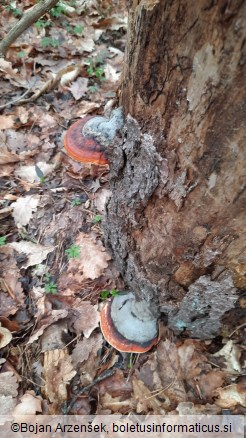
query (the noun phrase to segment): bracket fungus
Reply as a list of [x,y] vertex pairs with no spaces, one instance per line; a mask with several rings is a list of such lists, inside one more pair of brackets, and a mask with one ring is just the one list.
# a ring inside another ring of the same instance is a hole
[[107,342],[116,349],[121,352],[142,353],[146,352],[152,348],[158,341],[158,331],[157,320],[153,315],[150,309],[148,301],[142,300],[137,302],[133,293],[126,293],[117,295],[106,302],[102,309],[100,316],[101,330]]
[[108,165],[109,163],[107,155],[107,145],[111,143],[115,136],[117,131],[123,127],[123,116],[121,107],[112,111],[110,118],[108,118],[101,116],[88,116],[83,118],[72,124],[66,133],[64,139],[64,146],[67,154],[75,160],[83,163],[87,163],[99,165]]

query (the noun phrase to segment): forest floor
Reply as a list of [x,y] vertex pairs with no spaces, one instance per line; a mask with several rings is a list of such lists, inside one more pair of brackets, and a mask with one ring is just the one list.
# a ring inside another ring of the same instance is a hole
[[[103,170],[98,174],[95,167],[75,162],[66,155],[63,145],[64,133],[73,122],[89,114],[102,114],[106,104],[117,97],[125,47],[127,20],[126,1],[77,0],[60,3],[21,35],[10,48],[5,59],[0,58],[0,140],[0,184],[1,188],[0,277],[0,413],[5,414],[57,414],[69,412],[73,414],[110,414],[135,412],[139,414],[198,414],[245,413],[245,348],[239,335],[240,327],[232,333],[226,333],[219,339],[205,341],[177,338],[161,324],[159,345],[150,352],[140,355],[123,356],[104,341],[99,326],[99,310],[105,298],[122,289],[124,285],[111,259],[104,247],[102,226],[105,202],[109,194],[107,171]],[[0,3],[1,39],[27,9],[35,4],[34,0]]]

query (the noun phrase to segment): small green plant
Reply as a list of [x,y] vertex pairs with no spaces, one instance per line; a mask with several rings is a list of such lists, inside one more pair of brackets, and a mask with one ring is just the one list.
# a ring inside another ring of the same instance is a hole
[[74,206],[78,206],[82,204],[81,200],[78,198],[73,199],[71,202],[73,207]]
[[41,45],[44,49],[45,48],[49,46],[51,46],[55,48],[59,46],[60,45],[60,41],[56,39],[49,37],[43,37],[41,40]]
[[88,87],[88,91],[91,93],[96,93],[99,89],[100,88],[96,85],[92,85]]
[[57,285],[52,279],[52,278],[51,274],[47,273],[44,278],[45,282],[45,292],[47,293],[56,294],[57,292]]
[[1,237],[0,238],[0,246],[4,246],[5,245],[7,240],[7,236],[3,236]]
[[50,10],[50,13],[53,17],[58,18],[62,15],[66,14],[66,9],[64,5],[59,2],[58,2],[55,7]]
[[17,58],[21,59],[25,57],[26,55],[27,57],[27,53],[25,51],[21,51],[17,53]]
[[128,360],[127,368],[128,367],[130,369],[135,365],[138,355],[139,354],[134,353],[130,353]]
[[16,18],[21,17],[23,13],[21,9],[15,7],[14,3],[10,3],[5,9],[9,12],[11,12]]
[[120,292],[116,290],[118,289],[111,289],[110,291],[108,290],[103,290],[100,295],[102,300],[106,300],[107,298],[117,296],[119,293]]
[[78,258],[80,253],[80,247],[74,244],[73,244],[66,250],[65,251],[66,255],[67,254],[68,259],[74,258]]
[[97,224],[95,223],[99,223],[103,220],[102,219],[101,215],[97,215],[93,218],[92,223]]
[[104,68],[100,63],[99,61],[90,59],[89,61],[89,65],[87,69],[87,73],[92,77],[96,77],[97,78],[101,81],[105,79],[104,76]]
[[40,180],[40,182],[41,184],[45,183],[45,176],[42,171],[37,164],[36,166],[35,164],[35,169],[36,173]]
[[84,26],[80,25],[76,25],[73,29],[73,33],[76,35],[81,36],[83,34],[84,30]]
[[35,24],[35,27],[36,25],[37,29],[41,29],[46,28],[52,25],[52,21],[51,20],[39,19]]

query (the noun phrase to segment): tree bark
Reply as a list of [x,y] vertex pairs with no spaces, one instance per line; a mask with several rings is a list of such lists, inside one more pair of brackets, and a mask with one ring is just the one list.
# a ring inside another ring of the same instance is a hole
[[58,0],[41,0],[40,2],[28,10],[16,24],[8,33],[5,37],[0,43],[0,57],[5,57],[8,49],[13,42],[27,29],[48,11],[55,6]]
[[221,333],[225,315],[237,315],[233,325],[241,323],[244,311],[239,309],[242,289],[246,287],[245,216],[245,166],[246,162],[245,139],[246,101],[245,97],[246,75],[245,63],[246,59],[246,2],[242,0],[174,0],[129,0],[129,23],[121,101],[127,121],[121,138],[117,139],[109,154],[112,161],[110,180],[112,195],[108,203],[105,230],[105,237],[127,286],[139,297],[149,300],[153,309],[160,310],[167,319],[169,327],[178,332],[186,330],[190,335],[200,338],[211,338]]

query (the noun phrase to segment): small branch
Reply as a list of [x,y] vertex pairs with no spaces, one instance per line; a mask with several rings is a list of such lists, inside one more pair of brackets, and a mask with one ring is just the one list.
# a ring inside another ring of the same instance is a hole
[[0,110],[5,108],[6,107],[13,105],[14,105],[18,102],[22,100],[32,89],[34,86],[36,82],[36,79],[31,86],[30,84],[30,86],[22,95],[15,99],[7,103],[0,106]]
[[9,32],[3,39],[0,43],[0,57],[5,57],[7,51],[10,45],[27,29],[34,23],[42,16],[53,7],[54,7],[59,0],[41,0],[40,2],[28,10],[17,23]]

